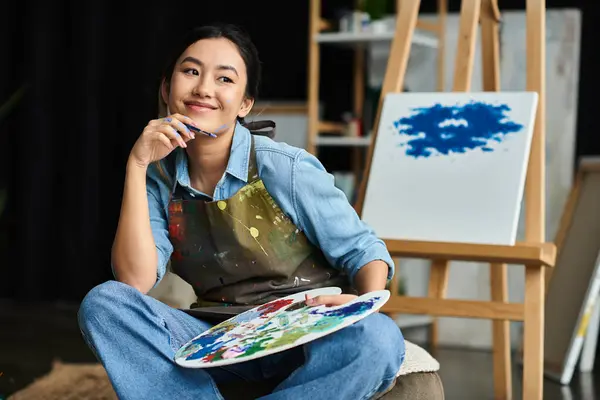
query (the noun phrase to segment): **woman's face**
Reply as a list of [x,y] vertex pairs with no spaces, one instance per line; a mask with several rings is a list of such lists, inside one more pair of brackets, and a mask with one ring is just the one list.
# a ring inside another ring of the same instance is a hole
[[245,91],[247,83],[246,67],[235,44],[225,38],[202,39],[189,46],[176,62],[169,87],[163,84],[163,98],[168,106],[171,113],[180,113],[193,119],[201,129],[218,134],[232,131],[235,126],[236,117],[246,117],[253,104],[253,100],[245,98]]

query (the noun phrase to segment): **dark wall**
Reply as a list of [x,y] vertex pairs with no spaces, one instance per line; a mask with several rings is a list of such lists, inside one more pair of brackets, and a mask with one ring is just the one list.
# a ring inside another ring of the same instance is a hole
[[[0,184],[9,186],[9,212],[0,217],[0,230],[9,233],[9,247],[0,257],[0,298],[78,300],[94,285],[110,277],[110,247],[118,217],[123,181],[124,163],[133,143],[149,119],[156,115],[156,96],[159,73],[171,42],[191,27],[217,20],[239,23],[249,30],[259,49],[264,65],[262,99],[305,100],[308,41],[308,1],[244,1],[196,2],[172,1],[119,2],[62,0],[53,2],[5,0],[0,18],[0,102],[25,83],[29,85],[24,100],[8,119],[0,122]],[[596,32],[597,5],[578,1],[547,2],[549,7],[583,7],[583,25],[577,154],[600,154],[594,121],[594,97],[598,91],[594,73],[600,66],[594,57],[593,38]],[[333,48],[323,54],[322,97],[332,117],[351,107],[351,87],[335,81],[348,82],[351,78],[352,52]],[[326,0],[325,15],[330,17],[336,8],[352,1]],[[501,6],[506,9],[522,8],[524,2],[502,1]],[[423,2],[422,12],[433,12],[435,1]],[[451,11],[458,10],[459,1],[450,1]]]

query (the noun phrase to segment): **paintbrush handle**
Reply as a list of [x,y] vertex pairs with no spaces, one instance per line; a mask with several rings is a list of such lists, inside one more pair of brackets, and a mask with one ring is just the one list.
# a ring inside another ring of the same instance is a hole
[[214,134],[200,129],[192,125],[185,123],[183,124],[189,129],[195,132],[201,133],[211,137],[215,138],[218,136]]

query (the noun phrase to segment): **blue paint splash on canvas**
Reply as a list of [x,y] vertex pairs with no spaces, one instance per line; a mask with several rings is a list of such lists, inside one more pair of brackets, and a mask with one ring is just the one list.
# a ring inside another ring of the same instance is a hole
[[506,104],[495,105],[479,101],[473,101],[463,105],[448,106],[439,104],[435,104],[429,107],[414,108],[412,115],[398,119],[393,124],[397,133],[409,136],[409,140],[401,145],[406,147],[406,155],[416,158],[461,153],[477,149],[487,152],[492,152],[494,147],[490,147],[490,141],[502,142],[506,135],[519,132],[524,126],[510,120],[506,113],[512,109]]

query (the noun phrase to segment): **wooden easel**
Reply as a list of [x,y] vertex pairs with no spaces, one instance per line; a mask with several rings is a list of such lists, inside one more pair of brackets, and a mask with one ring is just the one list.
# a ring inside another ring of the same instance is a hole
[[[493,323],[494,395],[495,399],[512,399],[512,393],[509,321],[524,321],[523,370],[523,399],[539,400],[543,399],[543,379],[545,267],[553,267],[556,256],[556,248],[553,243],[546,243],[544,233],[545,197],[545,128],[545,0],[526,0],[527,28],[527,90],[537,92],[539,97],[526,181],[525,242],[513,246],[395,240],[384,240],[393,257],[428,259],[432,260],[428,298],[399,296],[395,286],[391,287],[392,296],[382,311],[388,313],[426,314],[436,316],[491,319]],[[480,19],[482,30],[483,86],[486,91],[499,91],[499,46],[498,29],[499,15],[496,0],[462,0],[460,15],[459,40],[456,56],[453,91],[469,91],[473,67],[477,29]],[[415,28],[421,0],[404,0],[397,16],[397,28],[392,43],[378,108],[371,144],[368,150],[365,169],[356,206],[358,214],[362,212],[380,116],[385,96],[402,90],[413,32]],[[491,272],[491,301],[478,301],[446,299],[450,260],[490,263]],[[525,265],[525,303],[508,303],[506,264]],[[433,325],[433,340],[437,342],[437,326]]]

